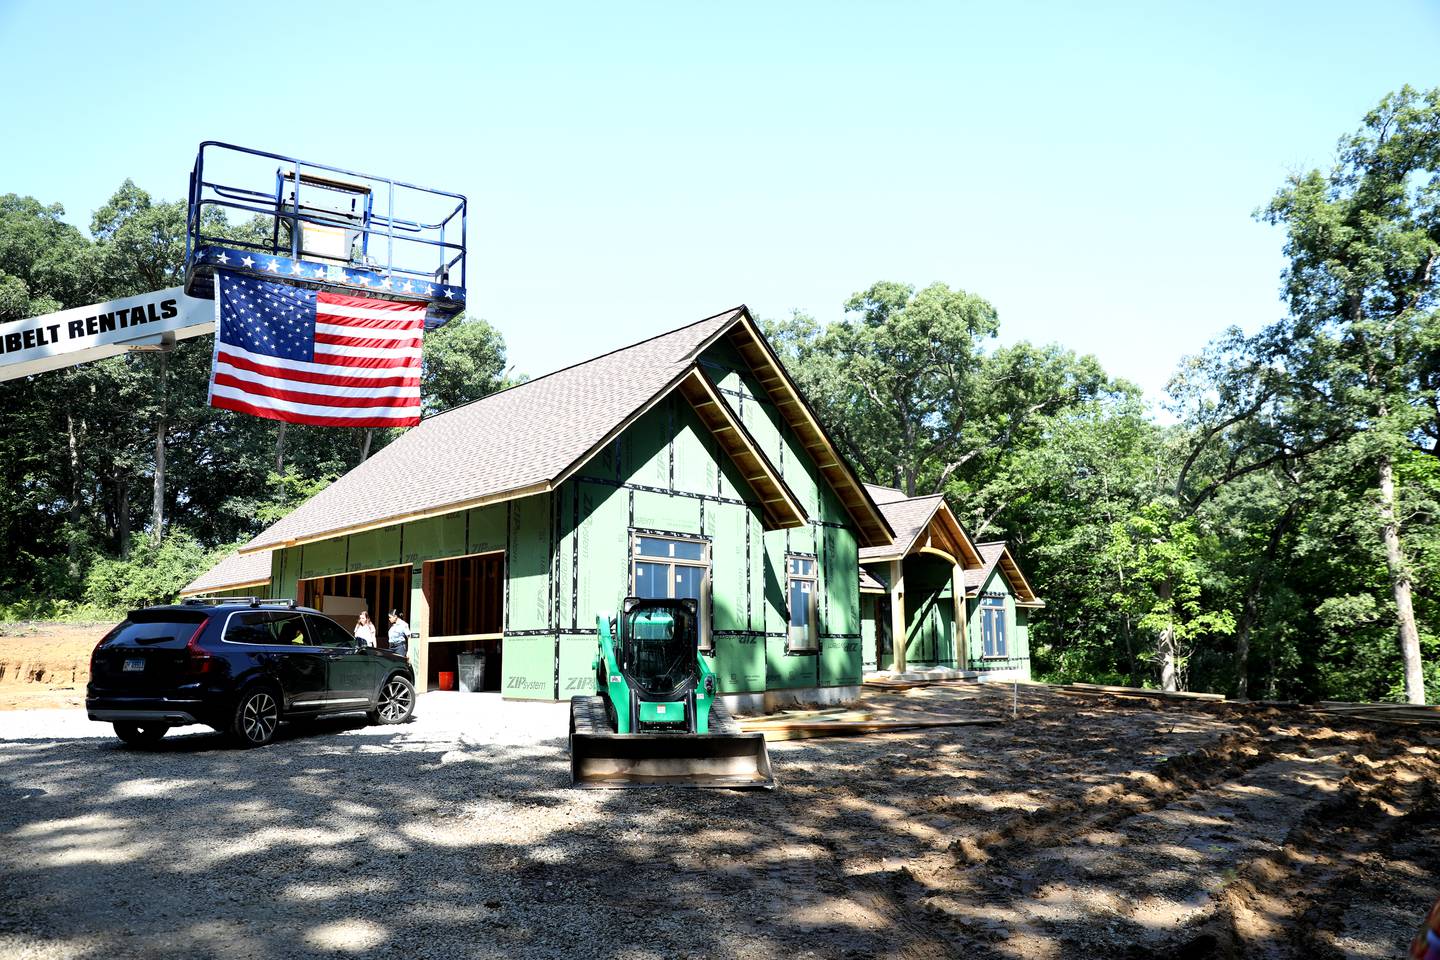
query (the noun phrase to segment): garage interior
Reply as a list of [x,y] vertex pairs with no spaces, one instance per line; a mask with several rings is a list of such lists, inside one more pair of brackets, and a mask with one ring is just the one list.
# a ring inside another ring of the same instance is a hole
[[[426,690],[460,689],[462,685],[481,690],[499,690],[501,683],[501,655],[503,632],[505,566],[503,550],[428,562],[423,565],[423,586],[429,609]],[[475,675],[462,670],[461,656],[480,657],[479,661],[466,660]],[[453,674],[453,685],[441,684],[441,673]]]
[[388,614],[391,609],[398,610],[407,623],[411,623],[410,612],[412,565],[406,564],[372,570],[301,580],[298,601],[303,606],[311,607],[329,615],[347,629],[353,631],[356,622],[358,605],[346,600],[362,600],[376,626],[377,644],[382,648],[387,648]]

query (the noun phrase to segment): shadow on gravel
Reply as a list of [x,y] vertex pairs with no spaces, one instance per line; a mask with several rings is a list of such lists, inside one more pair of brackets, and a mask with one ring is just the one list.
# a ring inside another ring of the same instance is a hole
[[[563,737],[528,746],[473,745],[454,733],[410,726],[355,730],[348,719],[291,727],[273,746],[258,750],[229,750],[218,735],[196,733],[141,752],[91,740],[0,742],[0,955],[34,948],[37,956],[240,958],[313,956],[670,958],[674,957],[1014,957],[1014,917],[1024,915],[1073,956],[1159,956],[1117,947],[1153,933],[1121,908],[1135,900],[1134,871],[1160,853],[1183,865],[1187,852],[1157,851],[1171,835],[1125,831],[1142,810],[1123,807],[1137,773],[1153,776],[1170,757],[1206,750],[1231,731],[1225,721],[1132,713],[1084,717],[1064,703],[1063,710],[1031,710],[1013,725],[774,745],[778,791],[572,791]],[[1068,865],[1046,851],[1070,850],[1078,841],[1082,830],[1095,856],[1087,890],[1068,904],[1045,899]],[[1196,849],[1226,844],[1227,825],[1210,808],[1197,814]],[[1223,782],[1229,760],[1220,757],[1212,773]],[[1113,806],[1116,820],[1086,821]],[[1122,853],[1107,874],[1102,856]]]

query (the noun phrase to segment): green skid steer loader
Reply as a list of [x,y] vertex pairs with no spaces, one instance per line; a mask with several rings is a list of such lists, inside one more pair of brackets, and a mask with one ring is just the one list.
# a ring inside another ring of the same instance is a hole
[[741,732],[716,694],[716,678],[708,658],[699,652],[697,604],[693,599],[644,599],[627,597],[617,618],[602,614],[597,620],[598,651],[595,662],[597,695],[572,697],[570,735],[572,785],[587,788],[616,788],[669,785],[690,787],[773,788],[775,783],[763,734]]

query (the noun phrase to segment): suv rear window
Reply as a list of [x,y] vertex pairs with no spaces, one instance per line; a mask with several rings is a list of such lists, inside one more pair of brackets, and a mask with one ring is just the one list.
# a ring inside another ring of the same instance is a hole
[[196,632],[196,628],[206,620],[206,614],[196,611],[134,611],[110,632],[102,642],[106,644],[125,646],[141,646],[151,648],[182,648]]
[[310,643],[304,629],[302,613],[287,611],[257,611],[233,614],[227,625],[223,639],[231,642],[264,645],[306,645]]

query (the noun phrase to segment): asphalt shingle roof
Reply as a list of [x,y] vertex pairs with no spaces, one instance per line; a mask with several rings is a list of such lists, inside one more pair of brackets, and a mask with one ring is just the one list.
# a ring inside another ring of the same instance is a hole
[[876,504],[891,503],[907,499],[907,495],[901,489],[866,483],[864,487]]
[[254,551],[358,528],[374,526],[552,482],[630,416],[637,412],[688,369],[700,347],[744,314],[742,306],[427,418],[241,548]]
[[976,544],[983,562],[981,567],[964,570],[964,583],[967,591],[980,588],[987,581],[1006,550],[1006,543],[1001,541]]
[[923,497],[886,501],[874,496],[876,489],[883,491],[889,488],[874,488],[867,485],[882,514],[896,534],[893,546],[867,547],[859,549],[860,562],[891,556],[900,551],[907,550],[926,525],[943,499],[940,494]]
[[182,595],[210,593],[235,587],[255,585],[268,582],[271,577],[271,552],[266,551],[250,554],[231,553],[212,568],[198,577],[180,591]]

